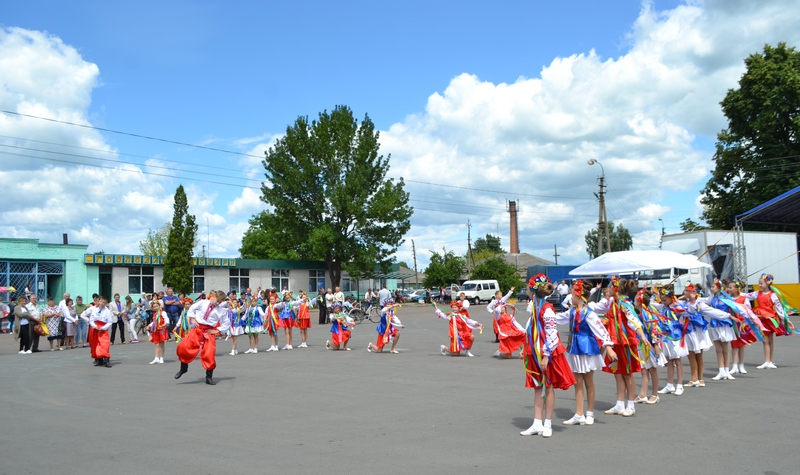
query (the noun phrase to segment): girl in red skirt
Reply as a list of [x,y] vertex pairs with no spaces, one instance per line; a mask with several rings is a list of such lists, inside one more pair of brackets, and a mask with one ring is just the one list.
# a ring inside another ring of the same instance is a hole
[[158,300],[154,300],[151,308],[153,312],[152,321],[150,325],[150,337],[151,341],[155,346],[155,359],[148,364],[164,364],[163,358],[165,351],[165,343],[169,338],[169,331],[168,327],[169,321],[167,314],[163,309],[163,302]]
[[[528,305],[528,311],[532,314],[526,325],[526,338],[520,357],[524,363],[526,374],[525,388],[534,388],[534,420],[532,426],[519,434],[525,436],[541,434],[545,439],[552,436],[552,418],[555,402],[554,388],[565,390],[573,386],[576,381],[565,356],[565,348],[561,343],[557,328],[556,317],[552,304],[546,302],[545,298],[553,293],[553,285],[545,275],[539,274],[530,279],[528,285],[531,300]],[[543,411],[545,413],[544,424],[542,420]],[[543,398],[543,388],[545,393],[545,398]]]
[[468,312],[462,305],[461,301],[451,301],[450,306],[452,312],[448,315],[438,309],[435,302],[432,302],[437,316],[442,319],[448,320],[449,324],[449,331],[450,343],[449,348],[444,345],[440,346],[441,355],[459,356],[463,350],[468,357],[474,357],[470,350],[473,342],[473,338],[472,329],[478,329],[482,331],[484,325],[469,318]]
[[326,350],[340,350],[350,351],[347,345],[351,336],[351,329],[355,324],[352,318],[342,312],[342,308],[340,302],[335,302],[331,308],[332,314],[330,318],[332,323],[331,331],[331,339],[326,342]]
[[499,348],[493,356],[505,359],[510,359],[513,353],[524,345],[526,335],[524,327],[515,320],[516,307],[509,305],[502,299],[492,301],[486,308],[493,314],[493,320],[499,340]]
[[794,326],[787,318],[783,303],[772,285],[774,277],[770,274],[763,274],[759,280],[759,290],[746,294],[747,299],[756,301],[754,312],[759,318],[764,328],[764,334],[765,338],[763,343],[765,358],[765,362],[757,369],[774,369],[778,367],[773,363],[774,347],[774,337],[788,335],[794,333]]
[[638,349],[640,342],[649,350],[650,344],[643,332],[642,325],[631,302],[631,295],[635,296],[638,290],[637,281],[621,279],[614,275],[611,285],[611,298],[596,307],[596,313],[606,316],[605,325],[613,344],[612,348],[616,356],[616,361],[606,354],[604,372],[615,374],[617,394],[617,402],[615,406],[604,412],[610,415],[617,414],[627,417],[635,415],[636,384],[632,373],[641,372],[641,364]]
[[296,308],[297,316],[297,323],[302,341],[298,348],[308,348],[307,343],[308,329],[311,328],[311,322],[309,310],[309,298],[305,292],[301,291],[299,299],[292,304]]
[[[511,287],[511,288],[507,294],[503,296],[501,291],[499,290],[495,292],[494,299],[487,305],[487,309],[490,313],[494,313],[494,308],[501,303],[503,304],[507,304],[509,299],[513,294],[515,287]],[[500,343],[498,322],[496,318],[493,321],[493,330],[496,336],[494,343]]]
[[[732,350],[731,359],[730,374],[746,374],[747,372],[744,366],[744,351],[745,347],[759,340],[754,331],[746,320],[740,322],[736,316],[733,316],[734,324],[737,329],[737,337],[731,343]],[[740,307],[742,312],[752,314],[751,305],[749,300],[745,295],[741,295],[740,292],[745,286],[740,281],[731,281],[723,280],[723,285],[725,285],[728,293]],[[755,321],[756,317],[751,320]]]
[[367,349],[368,352],[382,353],[385,346],[391,342],[391,347],[390,352],[395,354],[400,353],[395,349],[399,339],[399,329],[404,327],[398,318],[396,317],[394,309],[402,306],[396,302],[391,298],[387,298],[384,304],[384,308],[381,311],[381,315],[380,320],[376,328],[377,332],[377,340],[375,344],[369,343]]

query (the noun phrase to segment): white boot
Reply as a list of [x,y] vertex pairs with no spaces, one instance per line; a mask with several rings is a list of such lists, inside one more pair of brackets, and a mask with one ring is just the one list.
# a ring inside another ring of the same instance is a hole
[[152,360],[149,364],[151,365],[158,364],[159,358],[157,357],[155,357],[154,360]]

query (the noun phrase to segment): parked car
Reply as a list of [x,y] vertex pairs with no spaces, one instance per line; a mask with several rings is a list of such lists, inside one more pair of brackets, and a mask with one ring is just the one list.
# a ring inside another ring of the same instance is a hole
[[460,292],[463,292],[468,300],[472,303],[477,305],[482,301],[490,301],[494,296],[495,292],[499,289],[499,283],[495,280],[467,280],[461,287]]

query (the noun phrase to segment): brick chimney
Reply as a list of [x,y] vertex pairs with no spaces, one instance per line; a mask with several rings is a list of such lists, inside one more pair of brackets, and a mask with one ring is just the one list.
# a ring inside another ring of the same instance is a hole
[[517,207],[515,201],[509,201],[508,209],[510,214],[510,254],[520,254],[518,239],[517,216]]

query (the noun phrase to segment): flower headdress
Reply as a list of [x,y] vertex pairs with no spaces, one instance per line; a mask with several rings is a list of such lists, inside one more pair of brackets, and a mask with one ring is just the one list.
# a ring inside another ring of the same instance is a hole
[[528,283],[528,287],[530,291],[534,292],[551,281],[543,274],[537,274],[529,279]]
[[584,296],[584,289],[585,285],[583,281],[584,280],[577,280],[573,285],[573,295],[578,295],[585,302],[586,302],[586,298]]
[[761,275],[761,277],[765,282],[767,286],[772,286],[772,285],[774,281],[774,276],[771,274],[767,274],[765,273]]

